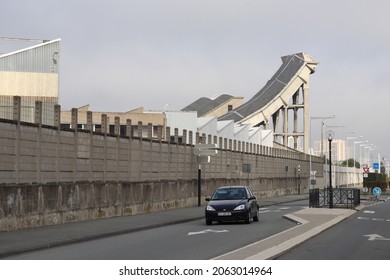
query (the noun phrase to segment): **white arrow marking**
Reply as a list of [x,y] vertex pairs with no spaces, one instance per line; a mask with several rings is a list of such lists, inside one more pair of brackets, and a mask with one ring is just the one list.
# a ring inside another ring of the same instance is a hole
[[388,241],[390,240],[389,238],[385,238],[377,234],[368,234],[370,235],[365,235],[363,236],[368,237],[368,241],[380,240],[384,241]]
[[209,232],[214,233],[221,233],[230,232],[227,230],[216,230],[208,229],[206,230],[205,230],[197,232],[189,232],[188,235],[197,235],[207,233]]

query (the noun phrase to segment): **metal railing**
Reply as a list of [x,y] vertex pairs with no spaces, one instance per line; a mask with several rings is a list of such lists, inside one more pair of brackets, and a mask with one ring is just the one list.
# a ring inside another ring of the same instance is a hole
[[[342,188],[332,188],[333,200],[333,208],[348,208],[353,209],[360,204],[360,189]],[[316,208],[329,206],[330,197],[329,192],[329,188],[321,189],[315,188],[317,189],[309,189],[309,207],[313,207]]]

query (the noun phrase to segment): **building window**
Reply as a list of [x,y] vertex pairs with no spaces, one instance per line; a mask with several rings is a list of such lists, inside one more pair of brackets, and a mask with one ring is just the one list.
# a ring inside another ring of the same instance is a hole
[[228,105],[228,112],[229,112],[233,110],[233,105]]

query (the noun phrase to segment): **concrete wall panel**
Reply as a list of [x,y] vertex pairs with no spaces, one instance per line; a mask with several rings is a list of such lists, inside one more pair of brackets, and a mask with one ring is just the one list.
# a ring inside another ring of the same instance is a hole
[[[134,214],[183,207],[193,206],[197,204],[197,182],[198,166],[192,145],[173,144],[149,139],[126,138],[113,135],[105,135],[83,131],[62,130],[34,125],[0,120],[0,210],[0,230],[9,230],[82,220]],[[250,184],[257,195],[262,196],[296,192],[295,185],[296,176],[294,172],[297,165],[301,165],[302,190],[307,189],[308,167],[308,157],[301,154],[295,158],[283,151],[270,148],[258,147],[261,153],[232,151],[233,146],[227,150],[219,149],[217,154],[212,156],[210,164],[202,165],[202,203],[204,197],[209,196],[219,185]],[[322,165],[320,159],[313,158],[313,169],[321,170]],[[241,171],[243,163],[251,164],[252,172],[248,174]],[[286,164],[289,169],[286,175],[285,168]],[[243,144],[246,151],[249,145]]]

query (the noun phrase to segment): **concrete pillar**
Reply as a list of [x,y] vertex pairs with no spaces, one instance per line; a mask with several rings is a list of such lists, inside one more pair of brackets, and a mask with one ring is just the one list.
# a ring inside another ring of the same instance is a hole
[[195,145],[200,144],[200,133],[198,132],[196,132],[195,139],[195,144],[194,142]]
[[86,129],[90,131],[91,132],[93,132],[93,112],[91,111],[87,111],[87,120]]
[[288,113],[288,108],[289,107],[285,106],[283,108],[283,119],[283,145],[286,146],[288,145]]
[[153,138],[153,127],[152,123],[148,123],[148,139],[151,141]]
[[185,129],[183,129],[182,142],[183,145],[186,145],[187,143],[187,130]]
[[303,84],[303,108],[304,112],[303,113],[303,124],[304,130],[303,128],[304,134],[304,152],[305,154],[309,154],[310,145],[309,141],[310,141],[309,137],[310,131],[310,115],[309,104],[310,106],[309,98],[310,94],[309,93],[309,82]]
[[71,113],[71,128],[75,130],[76,132],[78,128],[78,112],[77,108],[72,108]]
[[157,137],[160,142],[163,140],[163,127],[162,125],[158,125],[157,130]]
[[108,118],[107,114],[102,114],[101,117],[101,132],[105,134],[107,134],[108,128]]
[[169,144],[171,140],[170,141],[171,136],[170,138],[171,135],[170,132],[170,128],[168,125],[166,128],[166,140]]
[[37,101],[39,100],[35,101],[35,115],[34,113],[35,117],[34,119],[35,124],[42,125],[42,110],[43,105],[42,101]]
[[19,96],[14,96],[13,99],[13,120],[20,122],[21,118],[21,97]]
[[54,105],[54,126],[58,128],[60,128],[61,124],[61,106],[59,104],[55,104],[57,105]]
[[204,144],[206,144],[206,134],[204,133],[202,133],[201,143]]
[[178,136],[179,132],[178,128],[175,128],[174,131],[174,143],[177,144],[178,144],[179,140],[178,142]]
[[142,139],[143,123],[142,121],[138,121],[137,134],[137,136],[141,139]]
[[120,117],[116,116],[115,115],[114,122],[114,134],[119,136],[120,134]]
[[[294,120],[293,125],[293,132],[296,133],[298,132],[298,109],[299,108],[295,107],[293,109],[293,116]],[[299,101],[299,94],[300,90],[298,88],[298,91],[292,96],[293,101],[292,101],[294,105],[298,105]],[[294,136],[294,149],[297,149],[298,147],[298,140],[297,142],[298,136]]]
[[188,135],[189,139],[189,144],[192,145],[193,145],[193,131],[189,131],[189,137]]
[[126,122],[126,136],[131,138],[133,136],[132,133],[132,123],[131,119],[127,119]]
[[42,122],[42,101],[35,101],[35,106],[34,121],[38,126],[38,131],[36,147],[36,156],[37,164],[36,175],[36,179],[37,183],[41,183],[41,160],[42,148],[45,148],[41,146],[42,138],[42,134],[41,130]]

